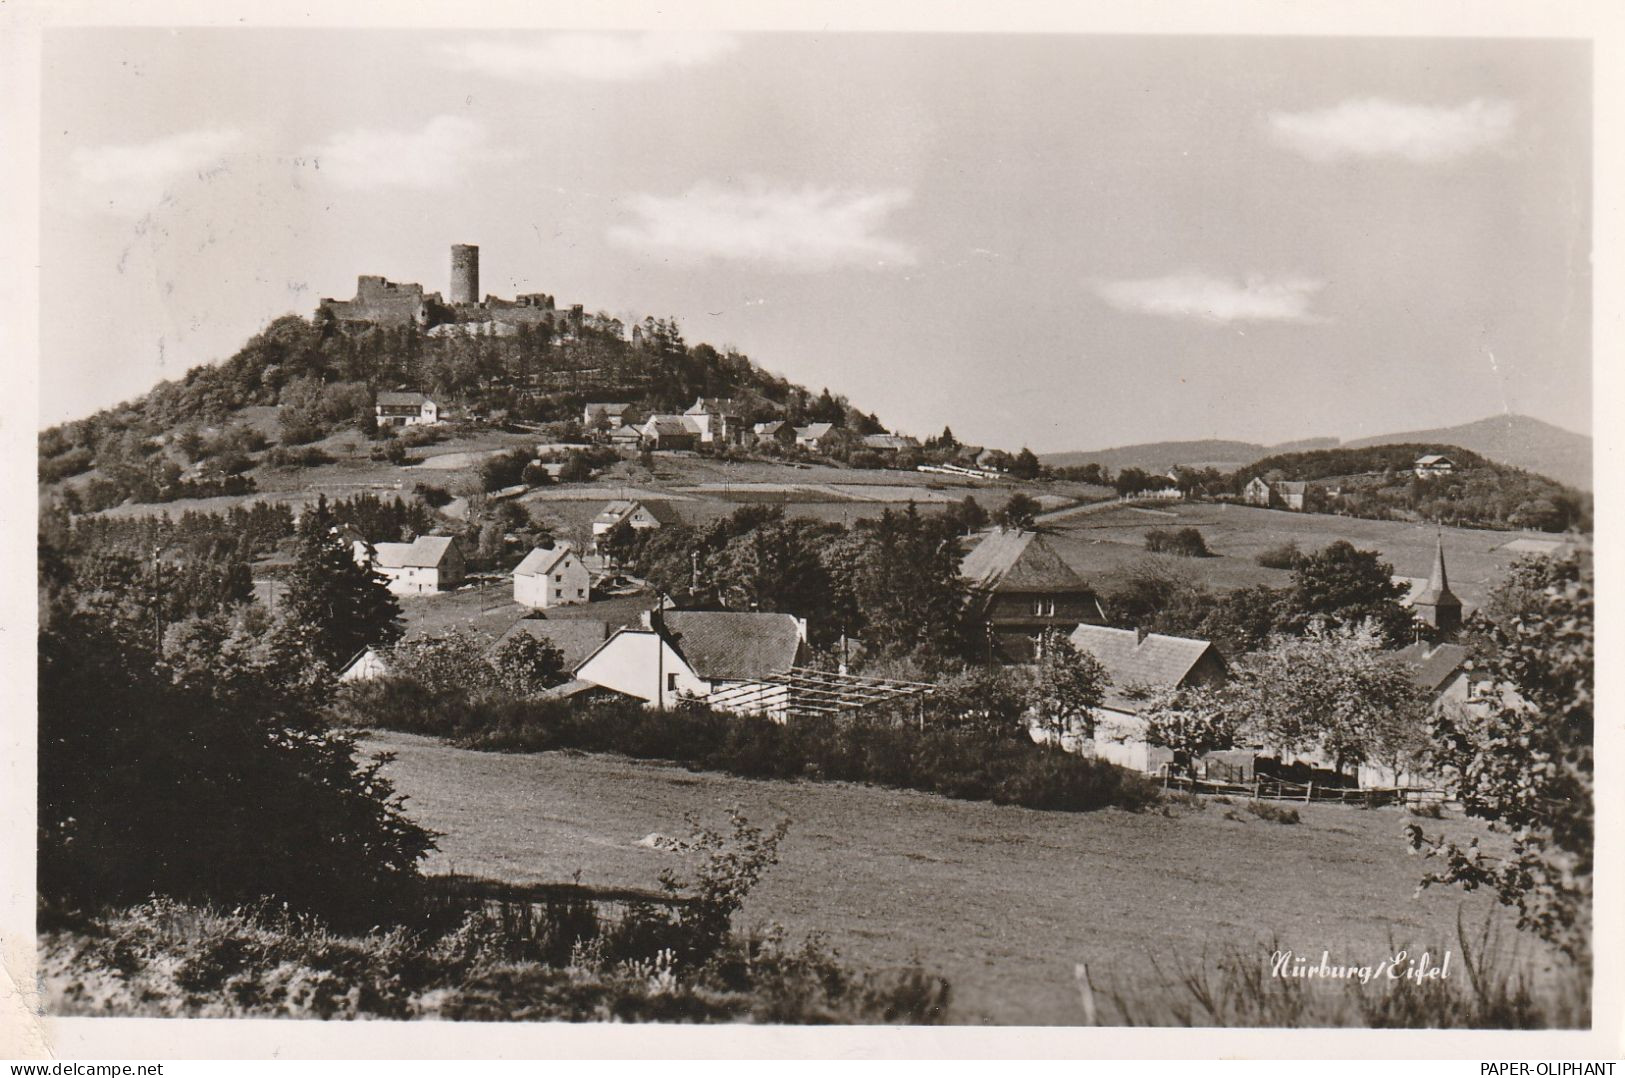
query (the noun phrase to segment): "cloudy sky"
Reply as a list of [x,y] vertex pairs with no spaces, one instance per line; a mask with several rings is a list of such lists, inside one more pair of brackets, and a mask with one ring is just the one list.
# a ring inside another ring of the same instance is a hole
[[449,244],[479,243],[485,292],[543,291],[621,316],[676,315],[690,340],[734,345],[791,379],[843,393],[899,430],[927,435],[950,423],[963,440],[1052,451],[1175,438],[1361,436],[1520,412],[1590,433],[1590,53],[1581,43],[1501,41],[860,34],[690,35],[120,29],[48,31],[42,72],[42,423],[80,416],[231,352],[270,318],[352,293],[359,273],[447,288]]

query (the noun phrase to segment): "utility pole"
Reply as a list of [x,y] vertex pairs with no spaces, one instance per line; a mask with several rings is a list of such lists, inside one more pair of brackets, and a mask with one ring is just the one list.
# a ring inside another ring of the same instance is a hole
[[161,555],[163,547],[160,545],[153,548],[153,606],[156,656],[161,663],[163,657],[163,626],[161,572]]

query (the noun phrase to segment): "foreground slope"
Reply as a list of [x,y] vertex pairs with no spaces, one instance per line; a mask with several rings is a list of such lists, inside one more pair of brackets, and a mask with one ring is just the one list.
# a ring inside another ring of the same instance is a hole
[[[1082,1021],[1073,964],[1087,961],[1094,979],[1138,990],[1234,947],[1263,962],[1275,946],[1375,963],[1402,946],[1454,946],[1458,908],[1471,927],[1492,913],[1489,897],[1441,890],[1412,895],[1421,867],[1404,852],[1399,811],[1303,805],[1300,825],[1270,823],[1223,804],[1177,815],[1043,812],[856,785],[752,781],[615,757],[557,753],[502,755],[447,747],[427,737],[370,733],[363,746],[398,754],[386,771],[408,798],[408,815],[443,834],[428,868],[521,881],[566,880],[579,868],[587,884],[651,887],[672,856],[640,844],[650,833],[681,834],[688,812],[713,825],[735,804],[756,824],[792,819],[780,860],[748,902],[741,923],[778,921],[795,935],[821,929],[847,957],[876,967],[919,960],[952,982],[954,1021],[1066,1025]],[[1465,822],[1429,822],[1430,827],[1480,833]]]

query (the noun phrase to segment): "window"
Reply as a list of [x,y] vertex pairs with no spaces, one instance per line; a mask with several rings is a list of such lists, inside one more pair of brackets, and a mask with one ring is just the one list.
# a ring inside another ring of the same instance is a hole
[[585,593],[584,589],[577,589],[577,593],[578,597],[585,597]]
[[555,582],[562,582],[563,578],[563,573],[559,573],[554,575]]
[[555,589],[554,594],[555,598],[562,599],[563,593],[562,589]]
[[678,675],[675,673],[668,673],[667,677],[666,692],[675,692],[677,689],[677,681]]
[[1055,600],[1049,597],[1035,599],[1033,603],[1033,612],[1034,616],[1043,617],[1053,617],[1055,614]]

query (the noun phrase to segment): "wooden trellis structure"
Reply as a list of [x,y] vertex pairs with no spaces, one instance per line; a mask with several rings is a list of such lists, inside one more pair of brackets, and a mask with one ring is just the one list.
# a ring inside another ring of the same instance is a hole
[[713,707],[743,714],[767,716],[782,721],[797,717],[848,715],[878,706],[912,703],[923,722],[923,700],[937,688],[928,683],[841,673],[794,666],[787,672],[714,690],[705,700]]

